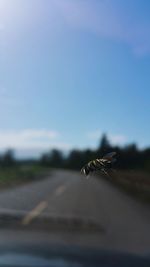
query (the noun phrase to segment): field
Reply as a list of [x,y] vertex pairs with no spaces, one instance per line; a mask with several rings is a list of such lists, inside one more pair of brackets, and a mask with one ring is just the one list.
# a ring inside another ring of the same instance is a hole
[[34,165],[18,165],[11,167],[6,167],[4,168],[0,167],[0,188],[12,187],[18,185],[29,182],[35,181],[35,180],[44,178],[46,175],[50,173],[50,169],[48,168],[43,167],[39,165]]
[[134,196],[138,198],[143,201],[150,202],[150,174],[143,171],[139,171],[130,170],[126,171],[114,171],[110,176],[108,179],[115,185],[119,186],[121,189]]

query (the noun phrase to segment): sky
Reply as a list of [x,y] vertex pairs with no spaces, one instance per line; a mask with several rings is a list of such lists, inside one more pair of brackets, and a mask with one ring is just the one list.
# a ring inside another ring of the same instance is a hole
[[19,157],[37,156],[49,149],[56,148],[67,151],[73,148],[96,148],[103,133],[107,134],[112,144],[124,145],[136,142],[140,148],[150,146],[149,134],[150,130],[150,110],[149,106],[150,96],[150,0],[131,0],[21,0],[0,0],[0,151],[10,148],[16,149]]

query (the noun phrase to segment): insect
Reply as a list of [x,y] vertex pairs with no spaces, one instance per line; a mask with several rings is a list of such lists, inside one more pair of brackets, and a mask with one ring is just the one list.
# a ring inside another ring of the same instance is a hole
[[91,173],[95,171],[100,171],[105,174],[108,175],[108,171],[111,169],[113,164],[116,160],[114,157],[116,154],[116,152],[112,152],[107,154],[102,158],[93,160],[89,162],[81,169],[81,173],[82,173],[87,176]]

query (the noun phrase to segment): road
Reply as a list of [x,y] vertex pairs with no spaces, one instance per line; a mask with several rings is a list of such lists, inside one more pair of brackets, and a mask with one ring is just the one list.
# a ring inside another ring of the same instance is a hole
[[[107,249],[118,249],[123,251],[138,252],[143,252],[150,253],[150,206],[139,202],[122,192],[107,181],[93,177],[87,179],[82,177],[79,173],[75,172],[61,170],[52,172],[48,177],[36,182],[25,185],[0,192],[0,217],[4,214],[23,214],[20,218],[20,223],[24,228],[30,226],[33,222],[45,216],[47,218],[68,218],[68,220],[80,220],[83,222],[92,222],[100,228],[91,231],[87,223],[87,231],[78,231],[74,232],[69,230],[61,231],[55,229],[43,233],[39,230],[38,234],[33,232],[27,232],[17,229],[26,241],[29,238],[48,241],[63,242],[67,244],[75,244],[91,246]],[[19,238],[15,232],[10,229],[0,229],[0,244],[7,240],[9,235],[9,241]]]

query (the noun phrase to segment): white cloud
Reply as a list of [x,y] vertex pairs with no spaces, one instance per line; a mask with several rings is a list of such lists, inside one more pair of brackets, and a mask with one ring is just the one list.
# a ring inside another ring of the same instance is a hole
[[87,135],[87,136],[90,140],[91,139],[95,140],[96,138],[96,140],[99,139],[102,134],[103,133],[99,130],[95,130],[97,131],[89,132]]
[[126,143],[127,139],[124,135],[114,135],[110,134],[109,136],[108,134],[108,138],[111,144],[114,145],[122,145]]
[[20,149],[41,150],[53,148],[53,147],[63,149],[68,149],[70,148],[69,144],[60,141],[58,137],[61,135],[56,131],[49,130],[45,129],[25,129],[23,130],[1,130],[0,133],[0,149],[8,149],[6,148]]
[[[91,32],[100,36],[106,38],[123,42],[130,46],[132,48],[133,52],[139,55],[145,54],[150,52],[150,23],[142,20],[141,21],[134,19],[134,14],[132,14],[132,17],[124,11],[124,13],[119,7],[114,0],[93,1],[93,0],[82,1],[74,0],[54,0],[54,2],[66,22],[69,26],[77,29]],[[131,22],[134,21],[134,23]]]

